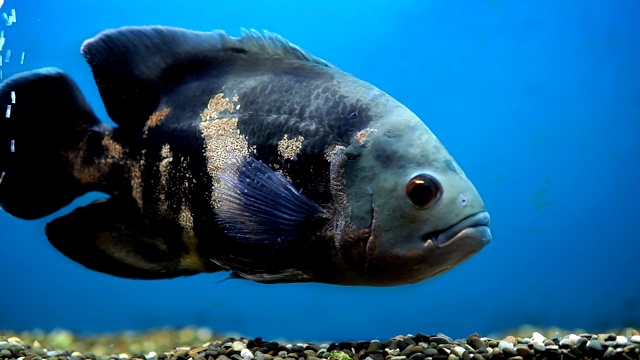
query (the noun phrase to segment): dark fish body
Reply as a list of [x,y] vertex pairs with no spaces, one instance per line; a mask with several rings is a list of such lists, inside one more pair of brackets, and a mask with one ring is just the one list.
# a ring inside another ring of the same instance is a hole
[[414,114],[382,91],[301,50],[275,34],[247,32],[237,39],[220,32],[204,33],[164,27],[129,27],[104,32],[83,44],[82,52],[90,66],[109,115],[118,126],[110,127],[97,119],[72,80],[59,69],[42,69],[15,76],[0,85],[0,108],[7,109],[6,119],[0,122],[0,197],[0,206],[12,215],[27,219],[48,215],[88,191],[102,191],[110,196],[51,221],[46,230],[50,242],[68,257],[92,269],[122,277],[154,279],[231,269],[236,276],[263,282],[313,281],[351,285],[391,285],[416,282],[448,270],[477,252],[491,240],[485,206],[471,183],[434,135]]

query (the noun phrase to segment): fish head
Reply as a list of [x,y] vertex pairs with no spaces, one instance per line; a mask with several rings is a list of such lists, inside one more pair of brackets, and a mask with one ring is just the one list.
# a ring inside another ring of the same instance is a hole
[[361,246],[351,246],[344,236],[336,236],[337,247],[344,261],[353,263],[363,283],[374,285],[393,285],[415,283],[442,273],[461,263],[479,251],[490,242],[489,215],[478,192],[452,157],[436,137],[418,117],[403,106],[398,105],[393,111],[384,111],[371,122],[368,127],[358,132],[345,152],[346,159],[344,167],[345,189],[350,226],[353,233],[359,234],[348,239],[359,239]]

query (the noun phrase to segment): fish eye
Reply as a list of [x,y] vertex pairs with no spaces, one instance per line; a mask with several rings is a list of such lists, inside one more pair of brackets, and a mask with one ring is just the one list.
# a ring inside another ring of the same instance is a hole
[[436,179],[429,175],[425,174],[419,174],[410,179],[406,186],[406,193],[410,201],[416,206],[421,209],[425,209],[439,199],[442,193],[442,189],[440,184]]

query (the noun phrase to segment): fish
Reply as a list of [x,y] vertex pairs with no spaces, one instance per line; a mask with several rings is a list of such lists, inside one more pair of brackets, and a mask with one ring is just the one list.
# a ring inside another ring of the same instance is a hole
[[238,38],[220,30],[205,32],[162,26],[128,26],[105,30],[81,44],[81,54],[88,63],[111,124],[100,120],[74,80],[60,68],[47,67],[16,74],[0,84],[0,109],[7,111],[0,121],[0,208],[15,217],[30,220],[48,216],[89,192],[99,192],[106,196],[51,220],[43,229],[51,245],[65,256],[91,270],[129,279],[161,279],[226,271],[233,277],[264,283],[314,282],[350,286],[392,286],[416,283],[448,271],[484,248],[491,240],[490,217],[476,188],[438,139],[418,116],[382,90],[301,49],[277,34],[244,29]]

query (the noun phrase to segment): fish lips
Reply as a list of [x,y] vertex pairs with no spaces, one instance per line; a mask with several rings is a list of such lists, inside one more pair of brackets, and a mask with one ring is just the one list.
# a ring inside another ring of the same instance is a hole
[[[416,283],[443,273],[465,261],[485,247],[493,239],[488,227],[490,219],[489,215],[485,210],[465,218],[448,228],[426,234],[414,241],[404,242],[402,246],[397,246],[392,254],[380,250],[372,241],[377,242],[383,239],[375,236],[371,237],[368,245],[377,250],[371,252],[366,268],[366,272],[371,283],[380,286],[389,286]],[[421,239],[423,243],[415,244]]]
[[458,241],[471,241],[476,242],[483,247],[491,241],[492,237],[488,226],[490,222],[489,212],[483,211],[469,216],[461,220],[455,224],[445,229],[429,233],[422,236],[422,240],[425,241],[425,246],[446,246],[451,243]]

